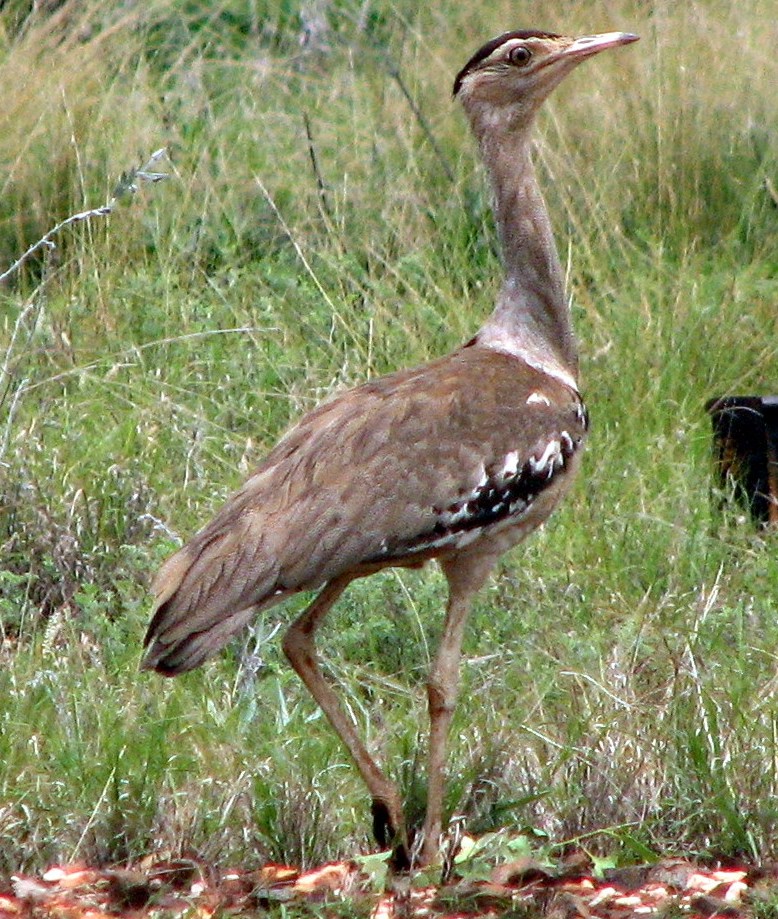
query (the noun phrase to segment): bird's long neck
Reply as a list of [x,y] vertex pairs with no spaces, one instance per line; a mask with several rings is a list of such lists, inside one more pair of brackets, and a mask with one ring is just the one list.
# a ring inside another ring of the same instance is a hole
[[577,383],[578,359],[569,306],[564,291],[564,279],[555,244],[548,212],[538,184],[530,153],[531,123],[503,131],[496,129],[493,122],[485,126],[473,118],[473,125],[492,184],[495,214],[503,255],[505,278],[495,309],[477,336],[479,343],[517,353],[533,365],[542,367],[574,387]]

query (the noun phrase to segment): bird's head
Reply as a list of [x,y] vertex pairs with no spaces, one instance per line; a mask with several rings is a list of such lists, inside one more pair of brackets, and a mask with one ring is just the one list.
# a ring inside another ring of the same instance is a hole
[[459,97],[470,115],[491,112],[499,117],[508,109],[528,121],[560,81],[583,60],[604,50],[637,41],[639,37],[631,33],[613,32],[573,38],[542,31],[526,30],[508,32],[490,41],[477,51],[457,75],[453,87],[454,95]]

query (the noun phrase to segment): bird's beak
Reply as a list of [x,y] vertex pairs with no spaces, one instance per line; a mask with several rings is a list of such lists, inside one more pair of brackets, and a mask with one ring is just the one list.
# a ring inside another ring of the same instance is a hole
[[630,33],[618,32],[610,32],[577,38],[569,45],[561,51],[560,57],[582,59],[612,47],[628,44],[639,40],[639,36]]

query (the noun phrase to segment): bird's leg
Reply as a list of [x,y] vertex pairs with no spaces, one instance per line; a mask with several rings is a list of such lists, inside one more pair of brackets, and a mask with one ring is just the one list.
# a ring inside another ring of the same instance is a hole
[[423,837],[420,861],[421,866],[429,865],[439,859],[445,777],[446,749],[449,729],[455,708],[459,685],[459,670],[462,640],[474,593],[482,586],[493,564],[492,557],[469,558],[458,556],[440,563],[449,584],[449,599],[442,637],[428,680],[428,699],[430,726],[429,742],[427,811],[423,828]]
[[283,639],[283,650],[290,663],[321,708],[353,759],[372,797],[373,825],[374,835],[381,846],[395,846],[394,862],[399,867],[407,867],[407,841],[401,799],[397,788],[380,769],[365,747],[332,687],[325,679],[320,669],[315,646],[315,633],[329,610],[354,577],[345,575],[327,584],[313,602],[290,626]]

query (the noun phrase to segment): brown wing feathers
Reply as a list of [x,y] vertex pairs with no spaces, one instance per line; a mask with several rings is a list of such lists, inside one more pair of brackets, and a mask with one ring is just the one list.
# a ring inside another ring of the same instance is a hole
[[295,591],[316,588],[346,571],[375,562],[403,564],[422,554],[434,555],[470,541],[482,531],[519,515],[565,466],[582,438],[584,426],[577,395],[515,358],[475,346],[414,371],[395,374],[346,393],[307,416],[287,434],[243,487],[224,505],[215,518],[164,566],[155,585],[158,607],[147,633],[145,667],[171,674],[190,669],[215,652],[261,608],[274,604]]

